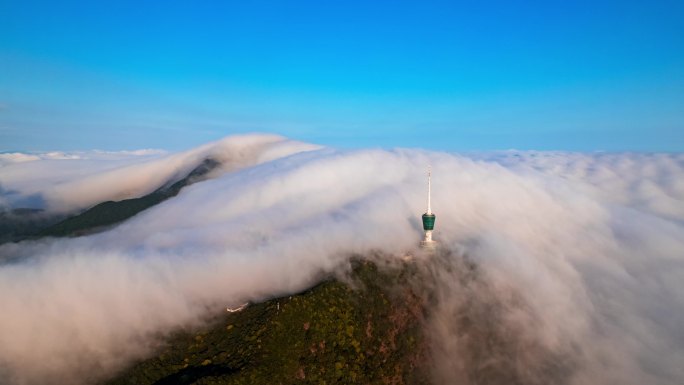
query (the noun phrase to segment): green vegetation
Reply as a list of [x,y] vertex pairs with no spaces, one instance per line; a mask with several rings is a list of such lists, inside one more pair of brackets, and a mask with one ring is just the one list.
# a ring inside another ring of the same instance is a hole
[[374,263],[357,260],[348,280],[330,279],[301,294],[250,305],[240,312],[223,314],[201,330],[181,331],[170,336],[167,346],[154,357],[135,365],[106,384],[112,385],[139,384],[398,384],[427,384],[426,359],[426,345],[420,324],[424,316],[424,300],[406,283],[412,273],[411,265],[379,270]]

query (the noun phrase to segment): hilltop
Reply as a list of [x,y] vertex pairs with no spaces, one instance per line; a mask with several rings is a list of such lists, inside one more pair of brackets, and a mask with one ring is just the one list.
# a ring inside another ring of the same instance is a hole
[[427,343],[422,326],[426,313],[426,294],[410,283],[415,270],[410,264],[380,270],[375,263],[357,259],[348,275],[341,278],[330,278],[303,293],[250,305],[238,312],[219,314],[204,328],[179,331],[169,337],[166,345],[153,356],[123,371],[106,385],[183,384],[428,384]]

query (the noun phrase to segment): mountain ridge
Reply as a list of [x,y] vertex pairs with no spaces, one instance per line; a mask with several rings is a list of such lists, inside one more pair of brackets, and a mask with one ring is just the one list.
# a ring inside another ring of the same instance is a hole
[[175,182],[169,182],[151,193],[141,197],[125,199],[118,201],[107,201],[99,203],[77,214],[66,217],[48,214],[38,209],[15,209],[8,213],[0,213],[0,229],[6,229],[0,237],[0,244],[7,242],[15,242],[49,236],[58,237],[79,236],[99,232],[124,221],[143,211],[177,195],[181,189],[204,179],[221,164],[212,158],[206,158],[202,162],[183,178]]

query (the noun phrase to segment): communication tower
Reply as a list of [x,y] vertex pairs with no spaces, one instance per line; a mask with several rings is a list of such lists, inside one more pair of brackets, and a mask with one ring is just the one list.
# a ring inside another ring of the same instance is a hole
[[436,216],[432,213],[431,206],[431,167],[428,167],[428,182],[427,205],[427,212],[422,215],[422,220],[424,232],[424,239],[420,243],[421,248],[429,250],[434,250],[438,244],[432,238],[432,234],[434,227]]

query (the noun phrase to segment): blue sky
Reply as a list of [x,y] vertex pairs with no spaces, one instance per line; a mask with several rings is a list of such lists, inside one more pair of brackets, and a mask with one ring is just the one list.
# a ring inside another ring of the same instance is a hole
[[490,149],[684,151],[684,1],[556,1],[536,2],[488,1],[186,1],[46,2],[3,0],[0,4],[0,151],[29,150],[166,148],[183,149],[230,134],[255,131],[270,132],[337,147],[418,147],[453,151]]

